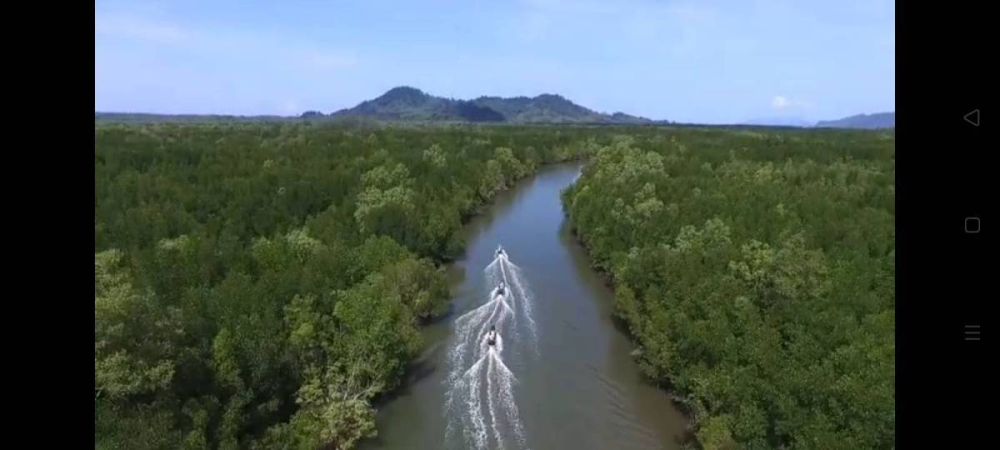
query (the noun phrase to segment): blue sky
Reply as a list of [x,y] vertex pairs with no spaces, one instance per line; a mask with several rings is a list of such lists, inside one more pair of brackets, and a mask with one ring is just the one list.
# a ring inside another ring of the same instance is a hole
[[812,121],[895,109],[895,8],[893,0],[705,0],[699,1],[605,0],[255,1],[128,1],[104,0],[95,5],[95,110],[102,111],[244,114],[297,114],[309,109],[330,112],[373,98],[394,86],[409,85],[439,96],[468,99],[483,95],[515,96],[557,93],[587,107],[604,112],[622,111],[655,119],[708,123],[727,123],[760,118],[800,118]]

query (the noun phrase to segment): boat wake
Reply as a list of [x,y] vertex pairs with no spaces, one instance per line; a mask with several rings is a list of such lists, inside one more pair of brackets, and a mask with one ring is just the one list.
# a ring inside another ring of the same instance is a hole
[[[449,368],[445,406],[446,414],[450,419],[446,431],[446,441],[453,442],[456,436],[461,436],[466,448],[528,448],[514,395],[517,379],[504,361],[504,336],[508,336],[518,347],[537,355],[537,335],[531,312],[532,297],[519,268],[509,261],[505,252],[498,250],[496,257],[484,270],[487,286],[491,286],[486,302],[456,319],[454,335],[448,357]],[[491,345],[487,337],[492,325],[496,330],[496,339]]]

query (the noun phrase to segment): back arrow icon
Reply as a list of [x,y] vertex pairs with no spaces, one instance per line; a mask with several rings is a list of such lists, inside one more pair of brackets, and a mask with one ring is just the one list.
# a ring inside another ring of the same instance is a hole
[[977,109],[970,112],[964,116],[964,120],[974,126],[978,127],[980,124],[980,111],[981,110]]

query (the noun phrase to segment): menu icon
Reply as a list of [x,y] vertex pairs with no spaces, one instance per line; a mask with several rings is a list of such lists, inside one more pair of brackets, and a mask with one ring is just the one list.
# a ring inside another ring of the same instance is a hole
[[964,337],[966,341],[980,341],[980,325],[965,325],[964,330]]

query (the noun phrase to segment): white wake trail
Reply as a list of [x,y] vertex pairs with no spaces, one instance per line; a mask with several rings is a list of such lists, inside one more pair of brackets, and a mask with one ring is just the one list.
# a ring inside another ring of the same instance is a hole
[[487,375],[487,395],[489,411],[493,433],[499,448],[503,448],[503,438],[499,428],[498,423],[493,392],[493,383],[494,373],[497,371],[494,369],[496,357],[492,351],[488,350],[488,357],[489,361]]
[[486,359],[485,357],[478,361],[470,370],[467,375],[468,385],[467,407],[468,407],[470,426],[466,433],[467,440],[470,440],[476,448],[486,448],[488,442],[488,438],[485,420],[481,411],[481,397],[480,393],[482,385],[480,373]]
[[526,448],[526,442],[523,431],[523,427],[519,417],[518,409],[513,394],[513,385],[517,380],[513,374],[498,357],[498,365],[499,395],[500,401],[503,405],[506,412],[506,417],[514,432],[516,438],[521,447]]
[[[455,323],[455,342],[449,353],[450,371],[446,382],[450,388],[446,391],[445,414],[449,415],[454,412],[455,405],[467,390],[470,394],[477,391],[478,383],[474,382],[481,378],[478,373],[483,365],[484,359],[477,361],[467,370],[463,369],[471,359],[476,357],[479,353],[477,326],[485,321],[494,310],[496,305],[492,302],[488,302],[460,316]],[[464,398],[466,407],[461,413],[463,420],[468,419],[466,426],[466,438],[473,443],[475,448],[484,448],[486,435],[484,419],[479,415],[479,410],[477,398],[470,397]],[[450,439],[454,435],[453,421],[448,421],[446,428],[446,439]]]
[[517,299],[515,306],[517,308],[516,315],[524,317],[527,324],[527,331],[529,335],[528,342],[534,354],[537,356],[538,352],[537,346],[538,342],[537,328],[533,318],[533,303],[534,299],[527,282],[522,274],[522,269],[507,258],[501,257],[499,267],[500,273],[513,297]]
[[[504,253],[494,259],[483,271],[489,288],[488,298],[484,303],[460,316],[454,323],[454,340],[447,356],[450,366],[447,378],[448,388],[446,392],[445,413],[449,418],[446,430],[446,438],[450,443],[455,435],[455,426],[461,426],[466,448],[490,449],[495,442],[497,448],[517,447],[526,448],[526,441],[514,395],[515,376],[503,361],[505,334],[513,337],[513,342],[522,344],[514,352],[528,344],[537,354],[537,335],[531,313],[531,294],[518,266],[511,263]],[[496,328],[496,339],[492,347],[485,338],[491,326]],[[525,325],[530,338],[524,340],[521,335]],[[500,294],[500,286],[504,286],[504,292]]]

